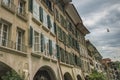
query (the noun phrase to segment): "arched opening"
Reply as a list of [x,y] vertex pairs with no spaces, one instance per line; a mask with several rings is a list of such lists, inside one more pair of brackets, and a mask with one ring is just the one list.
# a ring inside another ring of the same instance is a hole
[[80,75],[77,75],[77,80],[82,80],[82,79]]
[[17,79],[22,80],[22,79],[17,73],[17,72],[7,65],[5,63],[1,62],[0,63],[0,80],[7,80],[13,78],[17,80]]
[[9,66],[1,62],[0,63],[0,80],[2,80],[1,77],[5,75],[7,72],[12,70]]
[[38,70],[33,79],[34,80],[57,80],[54,72],[50,67],[46,66],[45,66],[43,67],[42,67]]
[[71,75],[67,72],[64,74],[64,80],[73,80]]

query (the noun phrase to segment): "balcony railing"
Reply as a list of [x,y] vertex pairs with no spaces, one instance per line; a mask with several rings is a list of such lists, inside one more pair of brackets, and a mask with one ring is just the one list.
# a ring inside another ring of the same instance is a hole
[[7,48],[8,48],[19,51],[23,52],[27,52],[27,46],[23,44],[19,44],[10,40],[2,38],[1,36],[0,39],[0,46]]
[[13,13],[15,13],[15,4],[12,2],[11,1],[9,2],[5,0],[1,0],[1,3],[2,7],[6,8],[8,10]]
[[17,14],[18,16],[26,21],[28,20],[27,14],[25,9],[22,7],[18,7],[17,10]]

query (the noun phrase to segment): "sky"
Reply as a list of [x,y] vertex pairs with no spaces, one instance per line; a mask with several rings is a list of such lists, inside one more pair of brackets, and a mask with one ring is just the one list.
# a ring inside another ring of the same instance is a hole
[[83,23],[90,32],[90,34],[86,35],[86,39],[89,39],[92,43],[98,50],[103,57],[104,58],[112,58],[110,59],[117,61],[115,60],[119,60],[120,62],[120,0],[72,0],[72,2],[75,6],[77,10],[83,21]]

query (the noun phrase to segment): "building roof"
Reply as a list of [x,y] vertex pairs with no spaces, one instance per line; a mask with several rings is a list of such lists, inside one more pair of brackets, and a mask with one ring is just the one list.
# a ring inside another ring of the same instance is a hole
[[96,58],[101,58],[102,60],[102,56],[93,44],[88,40],[86,40],[87,47],[89,51],[91,51]]
[[65,9],[67,13],[74,23],[79,30],[85,35],[89,33],[90,33],[86,27],[84,25],[81,18],[76,9],[74,5],[70,3],[71,4],[67,4],[65,8]]

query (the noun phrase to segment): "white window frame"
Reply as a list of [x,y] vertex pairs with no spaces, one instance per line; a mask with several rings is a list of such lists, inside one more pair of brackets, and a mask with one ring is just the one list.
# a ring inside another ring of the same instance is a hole
[[52,57],[55,59],[57,59],[57,53],[56,42],[52,41],[52,48],[53,52]]
[[55,27],[54,29],[54,22],[52,18],[51,20],[51,26],[52,24],[51,31],[54,35],[55,33],[55,29],[54,31]]
[[49,38],[45,36],[45,37],[44,50],[45,50],[44,53],[46,56],[50,56],[49,53]]
[[[20,51],[24,50],[23,49],[23,43],[24,31],[20,29],[17,29],[17,34],[16,41],[16,49]],[[19,33],[18,32],[21,32],[21,41],[19,45],[18,42],[19,44],[18,40],[19,36],[18,38]],[[18,45],[19,47],[20,45],[20,50],[19,49]]]
[[[3,46],[7,46],[8,40],[9,27],[9,25],[5,23],[2,23],[1,21],[1,25],[0,34],[0,45],[2,45]],[[6,39],[5,38],[4,40],[7,40],[6,41],[5,45],[3,45],[3,35],[4,31],[3,30],[4,25],[8,26],[7,27],[7,33],[6,31],[7,36],[6,34]]]
[[[25,14],[25,1],[23,0],[19,0],[18,11],[19,14]],[[21,8],[20,4],[21,2],[23,6]]]
[[[42,34],[35,30],[33,32],[33,52],[36,53],[40,53],[41,51],[41,36],[40,35]],[[35,37],[36,39],[35,32],[38,33],[38,36],[37,36],[39,40],[38,39],[38,43],[35,42]],[[38,51],[35,50],[35,45],[39,45],[39,47]]]
[[36,0],[33,0],[33,17],[39,21],[39,15],[40,17],[39,12],[39,5]]
[[43,9],[43,25],[47,28],[48,28],[47,25],[48,27],[47,19],[47,15],[48,15],[46,11]]

